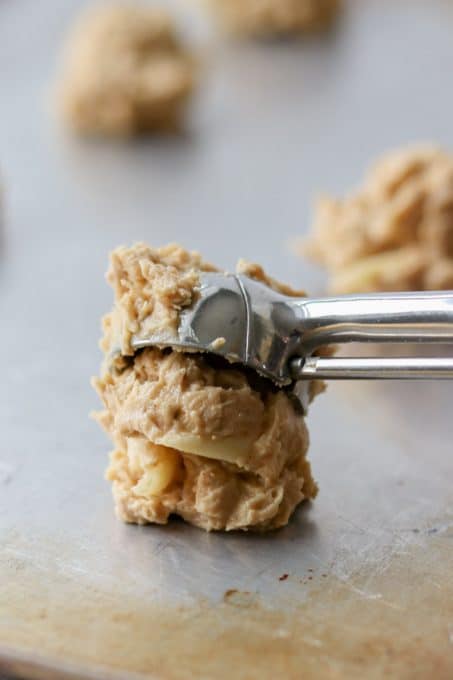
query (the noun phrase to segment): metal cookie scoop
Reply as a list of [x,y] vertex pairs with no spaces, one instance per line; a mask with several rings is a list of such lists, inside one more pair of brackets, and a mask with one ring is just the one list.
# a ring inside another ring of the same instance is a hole
[[352,342],[368,342],[453,343],[453,291],[362,295],[314,299],[289,297],[278,293],[263,284],[243,275],[229,275],[218,273],[201,273],[199,294],[194,304],[181,312],[177,339],[170,343],[158,334],[146,337],[134,336],[131,343],[134,349],[152,346],[174,345],[187,350],[211,352],[247,366],[281,386],[305,379],[332,378],[453,378],[453,356],[442,358],[341,358],[312,356],[315,350],[325,345]]

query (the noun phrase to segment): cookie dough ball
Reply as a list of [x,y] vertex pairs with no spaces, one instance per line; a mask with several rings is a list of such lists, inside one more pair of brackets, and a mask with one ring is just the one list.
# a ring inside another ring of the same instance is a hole
[[[112,254],[108,278],[115,292],[114,309],[105,317],[102,347],[106,355],[101,377],[93,381],[105,408],[96,416],[115,445],[106,477],[112,482],[117,514],[125,521],[136,523],[166,523],[172,513],[205,530],[268,530],[285,525],[301,500],[315,498],[317,490],[307,459],[308,433],[299,403],[288,389],[278,389],[269,381],[252,372],[208,354],[186,353],[172,349],[145,348],[135,354],[130,343],[132,335],[158,328],[170,343],[177,327],[179,312],[196,298],[200,271],[213,270],[197,253],[190,253],[177,246],[156,249],[140,244],[130,248],[120,248]],[[241,262],[240,271],[280,290],[289,291],[266,277],[260,267]],[[112,348],[121,348],[121,356],[112,362]]]
[[158,130],[172,130],[180,127],[184,108],[194,88],[194,62],[176,35],[172,21],[165,11],[140,4],[101,5],[90,9],[79,19],[68,41],[60,87],[58,93],[61,113],[68,124],[78,132],[111,135],[127,135]]
[[421,145],[394,151],[384,156],[372,167],[360,189],[345,199],[323,198],[317,204],[311,236],[305,248],[307,254],[326,267],[330,275],[330,290],[335,293],[445,289],[453,288],[453,155],[433,146]]
[[292,35],[321,29],[330,24],[339,10],[340,0],[208,0],[209,4],[220,20],[229,30],[240,34],[260,37]]

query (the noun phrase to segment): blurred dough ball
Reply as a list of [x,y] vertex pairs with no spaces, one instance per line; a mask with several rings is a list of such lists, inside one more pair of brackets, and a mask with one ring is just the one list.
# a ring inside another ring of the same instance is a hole
[[129,135],[157,130],[174,130],[181,126],[183,111],[194,87],[194,62],[176,34],[172,20],[166,11],[142,4],[130,3],[96,6],[84,12],[77,22],[69,36],[58,95],[62,116],[69,126],[82,133],[113,135]]
[[337,14],[340,7],[340,0],[205,0],[205,4],[210,7],[228,29],[240,34],[260,37],[293,35],[300,33],[319,30],[329,25]]
[[312,233],[304,249],[306,254],[326,267],[330,275],[330,290],[335,293],[444,289],[453,288],[453,155],[432,145],[416,145],[387,153],[372,167],[359,190],[343,199],[322,197],[316,207]]

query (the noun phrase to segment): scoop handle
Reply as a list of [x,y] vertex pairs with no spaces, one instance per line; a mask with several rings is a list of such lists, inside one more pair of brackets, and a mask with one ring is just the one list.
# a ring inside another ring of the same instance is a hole
[[388,358],[384,357],[374,358],[349,358],[337,357],[327,358],[314,356],[310,357],[293,359],[290,364],[293,380],[311,379],[317,378],[324,379],[395,379],[401,380],[412,379],[453,379],[453,358],[428,358],[414,357]]
[[353,342],[404,343],[453,343],[453,291],[352,295],[335,298],[301,299],[296,303],[299,309],[302,355],[307,356],[315,349],[324,345]]

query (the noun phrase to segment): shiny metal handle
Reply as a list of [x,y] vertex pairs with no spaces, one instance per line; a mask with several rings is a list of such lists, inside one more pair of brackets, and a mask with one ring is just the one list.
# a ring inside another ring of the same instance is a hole
[[301,322],[301,344],[303,353],[308,354],[321,345],[349,342],[425,342],[448,343],[453,342],[453,290],[443,292],[426,292],[356,295],[352,295],[339,298],[301,299],[296,302]]
[[383,357],[377,358],[340,358],[309,357],[291,360],[291,372],[294,380],[322,378],[327,379],[453,379],[453,358],[387,358]]

